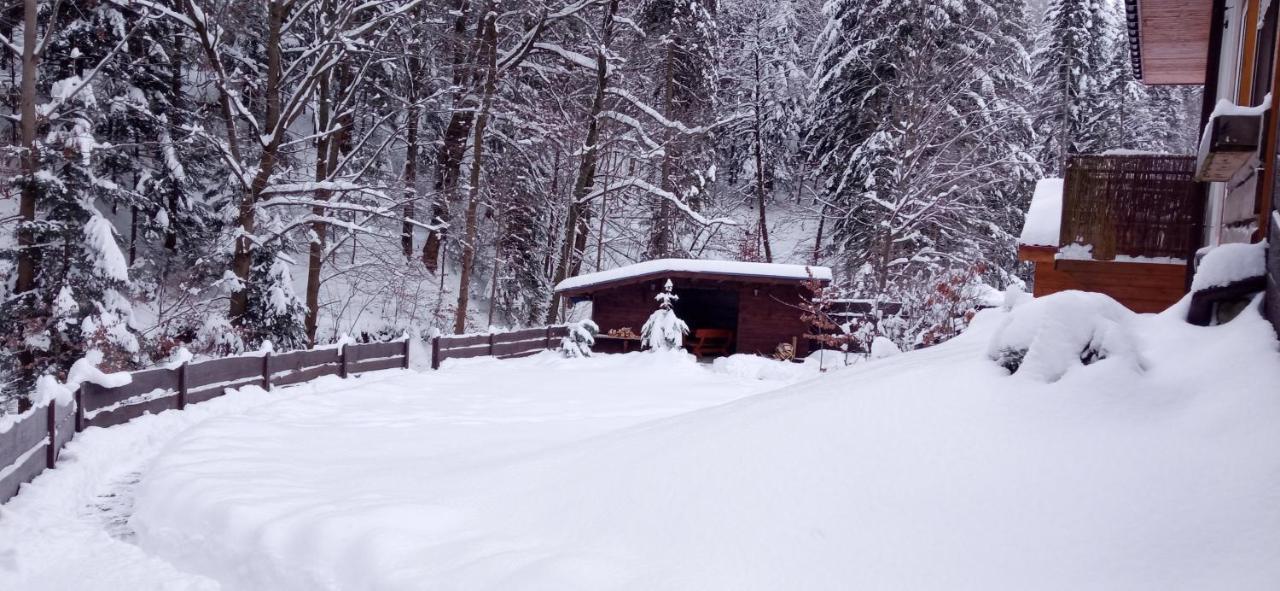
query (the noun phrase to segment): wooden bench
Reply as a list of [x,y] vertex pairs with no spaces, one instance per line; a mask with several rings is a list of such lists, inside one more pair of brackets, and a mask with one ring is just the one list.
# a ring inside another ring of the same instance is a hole
[[700,357],[710,354],[717,354],[728,355],[734,340],[735,331],[724,329],[696,329],[691,340],[688,344],[693,354]]

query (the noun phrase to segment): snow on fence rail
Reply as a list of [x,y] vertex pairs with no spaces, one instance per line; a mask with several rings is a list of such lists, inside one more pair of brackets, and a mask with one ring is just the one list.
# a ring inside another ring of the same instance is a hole
[[[351,374],[384,369],[409,367],[409,339],[392,342],[350,345],[277,354],[248,355],[183,364],[174,368],[156,368],[132,372],[130,382],[113,388],[90,383],[81,384],[72,401],[56,402],[15,422],[7,431],[0,432],[0,505],[16,495],[20,486],[55,465],[62,447],[84,428],[116,426],[148,413],[156,413],[214,399],[230,389],[253,385],[269,390],[274,386],[293,385],[331,374],[344,378]],[[435,337],[432,341],[432,368],[437,370],[444,359],[489,356],[512,358],[526,356],[551,347],[568,332],[564,325],[483,335]]]
[[432,341],[432,369],[437,369],[445,359],[459,359],[483,356],[494,356],[502,359],[527,356],[552,347],[556,341],[568,335],[568,328],[563,325],[533,328],[504,333],[436,337]]

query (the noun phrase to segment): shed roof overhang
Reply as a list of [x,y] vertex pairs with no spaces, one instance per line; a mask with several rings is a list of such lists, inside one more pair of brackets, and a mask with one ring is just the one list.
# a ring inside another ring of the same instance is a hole
[[1188,85],[1205,83],[1210,41],[1210,26],[1213,2],[1209,0],[1125,0],[1131,62],[1135,77],[1147,84],[1156,85]]
[[660,281],[670,278],[714,282],[749,284],[786,284],[799,285],[812,279],[827,285],[832,279],[831,271],[828,267],[747,262],[674,259],[659,259],[566,279],[556,286],[555,291],[566,297],[577,297],[624,285]]

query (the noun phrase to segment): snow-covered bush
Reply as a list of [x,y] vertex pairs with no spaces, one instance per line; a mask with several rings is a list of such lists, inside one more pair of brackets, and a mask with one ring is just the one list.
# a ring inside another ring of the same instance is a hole
[[568,334],[561,340],[560,351],[567,358],[590,357],[592,353],[591,348],[595,342],[594,338],[599,332],[599,327],[590,318],[567,324]]
[[895,343],[891,340],[882,336],[878,336],[873,339],[870,349],[870,359],[880,359],[890,357],[901,353],[901,351]]
[[1073,368],[1113,358],[1139,372],[1144,365],[1129,328],[1133,313],[1108,296],[1093,292],[1065,291],[1032,300],[1014,308],[989,344],[988,357],[1012,373],[1047,382],[1056,381]]
[[873,310],[863,317],[855,319],[845,328],[859,351],[870,352],[875,340],[882,338],[891,341],[900,350],[908,350],[935,345],[955,337],[963,331],[978,309],[993,305],[998,291],[987,283],[991,274],[986,263],[952,268],[920,270],[909,276],[889,281],[882,287],[870,266],[864,265],[845,291],[846,297],[866,301]]
[[677,316],[672,308],[673,303],[679,299],[677,295],[673,293],[673,283],[668,279],[665,284],[664,291],[656,295],[655,300],[659,301],[659,308],[647,320],[642,328],[642,342],[644,347],[658,351],[680,350],[683,346],[683,338],[689,331],[687,324]]

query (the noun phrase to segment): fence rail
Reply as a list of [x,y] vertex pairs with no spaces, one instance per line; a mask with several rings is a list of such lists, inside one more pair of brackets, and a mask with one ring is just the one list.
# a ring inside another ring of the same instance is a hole
[[[143,415],[173,409],[219,397],[229,389],[255,385],[267,389],[306,382],[329,374],[341,377],[370,371],[409,367],[409,341],[347,345],[342,347],[215,359],[173,367],[133,371],[130,383],[115,388],[83,383],[70,403],[53,403],[15,423],[8,431],[0,432],[0,505],[16,495],[20,486],[56,464],[61,449],[75,434],[89,427],[106,427],[121,424]],[[432,338],[432,368],[436,370],[444,359],[491,355],[501,358],[523,357],[548,348],[569,332],[564,325],[474,336],[449,336]]]
[[1113,260],[1118,256],[1157,258],[1188,259],[1200,245],[1204,210],[1204,194],[1202,185],[1194,181],[1196,158],[1191,156],[1147,155],[1082,155],[1070,157],[1067,164],[1060,238],[1062,246],[1078,243],[1093,246],[1092,255],[1094,260]]
[[527,356],[552,347],[560,339],[568,336],[568,328],[563,325],[533,328],[504,333],[493,333],[486,335],[447,336],[435,337],[432,341],[432,369],[437,369],[445,359],[461,359],[485,356],[494,356],[505,359]]

